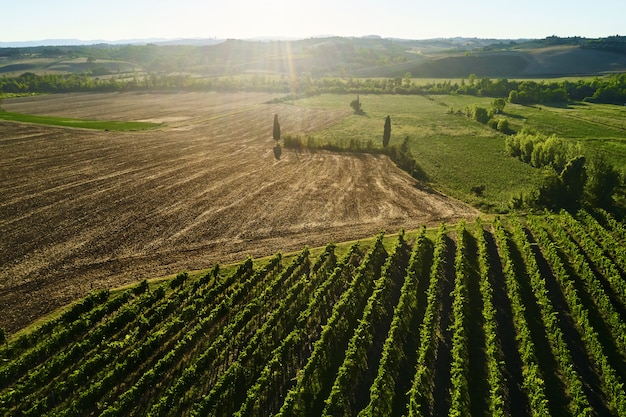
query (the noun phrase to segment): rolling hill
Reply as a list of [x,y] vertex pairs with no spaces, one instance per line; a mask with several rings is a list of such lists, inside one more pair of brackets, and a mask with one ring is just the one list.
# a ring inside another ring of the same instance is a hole
[[577,38],[548,38],[541,40],[506,40],[463,38],[420,40],[388,39],[371,36],[359,38],[331,37],[284,41],[270,40],[227,40],[208,44],[181,42],[117,45],[110,44],[0,48],[0,75],[15,76],[25,71],[40,72],[88,72],[105,67],[112,73],[144,71],[162,73],[182,73],[200,76],[233,76],[241,74],[307,74],[314,77],[339,76],[368,77],[403,77],[408,71],[413,77],[444,78],[462,78],[475,74],[480,77],[515,78],[531,78],[594,75],[626,71],[626,57],[623,38],[618,37],[596,40]]

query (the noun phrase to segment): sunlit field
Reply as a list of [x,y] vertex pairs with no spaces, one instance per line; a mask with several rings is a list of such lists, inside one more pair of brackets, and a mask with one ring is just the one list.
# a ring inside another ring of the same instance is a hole
[[[375,147],[382,147],[382,135],[385,116],[390,115],[392,123],[391,145],[399,146],[408,137],[412,153],[434,187],[457,198],[497,210],[505,209],[511,198],[530,191],[540,179],[542,172],[505,155],[504,148],[506,136],[463,115],[465,108],[478,105],[489,109],[494,98],[456,95],[408,96],[396,95],[361,95],[360,99],[365,115],[351,115],[337,123],[311,135],[316,144],[331,143],[345,148],[356,142],[362,147],[367,147],[369,142]],[[502,117],[507,118],[513,131],[518,131],[524,128],[581,142],[591,152],[602,151],[617,167],[626,168],[626,144],[623,140],[625,136],[622,126],[625,111],[621,106],[581,103],[562,107],[538,106],[524,106],[507,103]],[[337,109],[346,108],[355,97],[350,95],[322,95],[294,101],[295,105]],[[473,195],[471,188],[485,185],[483,196]]]

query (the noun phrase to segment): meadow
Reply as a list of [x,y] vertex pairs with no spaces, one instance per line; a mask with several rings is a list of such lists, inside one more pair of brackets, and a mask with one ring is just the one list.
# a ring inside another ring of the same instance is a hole
[[[447,194],[488,211],[507,211],[512,198],[527,193],[541,181],[541,172],[506,155],[504,151],[505,135],[458,113],[477,105],[490,109],[493,98],[457,95],[408,96],[398,95],[361,95],[360,99],[365,115],[354,114],[327,128],[308,136],[318,146],[328,143],[344,148],[356,146],[381,148],[384,119],[389,114],[392,122],[391,145],[400,146],[407,136],[414,158],[425,172],[433,187]],[[620,170],[626,169],[626,130],[623,125],[626,111],[622,106],[586,103],[576,103],[560,106],[526,106],[507,103],[504,114],[499,116],[507,119],[512,130],[528,129],[580,142],[584,146],[585,152],[601,152]],[[343,109],[355,96],[326,94],[293,101],[294,105],[322,108]],[[473,193],[471,188],[485,186],[481,196]]]
[[0,120],[12,121],[45,125],[70,127],[79,128],[103,130],[123,131],[153,129],[160,125],[156,123],[125,121],[88,120],[49,116],[38,116],[26,114],[15,113],[0,111]]

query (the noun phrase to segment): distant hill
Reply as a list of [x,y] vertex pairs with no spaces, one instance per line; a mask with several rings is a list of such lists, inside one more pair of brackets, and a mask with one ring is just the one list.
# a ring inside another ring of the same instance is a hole
[[102,40],[57,39],[52,39],[28,41],[4,42],[0,42],[0,48],[26,48],[52,46],[84,46],[105,44],[112,45],[145,45],[149,44],[166,45],[208,45],[222,42],[225,40],[215,38],[189,39],[185,38],[179,39],[155,38],[147,39],[130,39],[114,41]]
[[[550,77],[592,75],[626,71],[626,37],[614,37],[598,39],[548,37],[544,39],[497,39],[455,38],[420,40],[392,39],[375,36],[357,38],[331,37],[291,40],[224,40],[214,39],[144,40],[128,41],[124,44],[107,43],[63,45],[73,40],[50,41],[50,45],[10,47],[0,47],[0,74],[11,76],[20,75],[20,71],[47,72],[54,63],[56,72],[63,72],[58,63],[82,58],[91,61],[121,62],[126,67],[131,66],[134,70],[161,73],[183,73],[201,76],[215,76],[249,74],[307,74],[314,77],[334,76],[349,77],[402,77],[408,72],[413,77],[444,78],[463,78],[473,74],[482,77],[502,78],[525,77]],[[84,66],[64,66],[66,73],[85,71]]]
[[464,55],[453,54],[439,58],[430,59],[401,66],[395,73],[391,72],[387,75],[400,76],[408,71],[415,77],[442,77],[459,78],[466,77],[470,74],[475,74],[480,77],[552,77],[590,75],[599,75],[611,72],[626,72],[626,55],[615,52],[581,48],[574,46],[562,46],[514,51],[494,52],[481,52]]

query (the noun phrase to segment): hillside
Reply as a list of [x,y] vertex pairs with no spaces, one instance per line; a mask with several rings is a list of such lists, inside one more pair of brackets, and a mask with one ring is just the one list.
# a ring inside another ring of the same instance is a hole
[[96,76],[111,75],[131,75],[143,72],[182,73],[205,77],[230,76],[253,73],[260,74],[305,74],[309,76],[402,77],[409,71],[413,77],[464,78],[472,74],[491,77],[545,77],[593,75],[626,70],[626,57],[623,38],[616,37],[604,39],[548,38],[541,40],[506,40],[463,38],[420,40],[387,39],[376,37],[352,38],[330,37],[287,41],[261,41],[227,40],[206,45],[180,44],[109,45],[111,44],[0,48],[0,74],[16,76],[28,70],[35,73],[64,72],[68,73],[91,72]]
[[475,52],[468,54],[443,54],[420,60],[412,61],[386,69],[365,70],[356,73],[361,76],[403,76],[407,71],[415,78],[466,78],[470,73],[481,77],[504,78],[551,78],[555,77],[601,75],[611,72],[626,72],[626,54],[608,51],[581,48],[577,46],[554,46],[551,47],[514,50],[495,52]]
[[626,395],[621,388],[626,372],[626,288],[620,274],[626,273],[625,227],[607,214],[581,212],[575,217],[568,214],[497,219],[492,223],[466,222],[384,238],[383,234],[359,243],[314,249],[257,260],[248,259],[237,266],[213,269],[147,285],[145,281],[120,292],[97,291],[22,337],[13,338],[0,351],[0,408],[9,415],[116,415],[313,416],[450,415],[586,415],[619,416],[626,414]]

